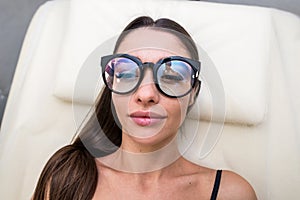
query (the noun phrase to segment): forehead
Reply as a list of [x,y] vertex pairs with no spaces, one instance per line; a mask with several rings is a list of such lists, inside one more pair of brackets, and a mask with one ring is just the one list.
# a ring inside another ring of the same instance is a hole
[[159,53],[163,57],[173,55],[178,55],[186,57],[189,57],[189,54],[185,47],[178,37],[168,32],[159,30],[155,30],[150,28],[139,28],[132,31],[124,38],[119,47],[117,51],[119,53],[125,53],[138,52],[141,54],[149,55],[149,53]]

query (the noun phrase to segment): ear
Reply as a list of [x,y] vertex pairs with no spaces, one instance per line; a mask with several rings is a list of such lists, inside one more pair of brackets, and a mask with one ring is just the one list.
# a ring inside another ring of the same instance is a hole
[[191,107],[195,102],[195,89],[193,89],[190,94],[189,103],[189,105],[187,106]]

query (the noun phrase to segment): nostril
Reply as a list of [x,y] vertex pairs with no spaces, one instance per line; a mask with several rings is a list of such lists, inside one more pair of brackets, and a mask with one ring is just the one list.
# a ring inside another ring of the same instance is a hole
[[140,98],[138,98],[138,102],[143,102],[147,101],[149,103],[154,103],[155,102],[154,99],[150,99],[146,100],[148,99],[143,100]]
[[151,104],[156,102],[152,99],[151,99],[147,101],[149,102],[147,103],[151,103]]
[[159,96],[157,92],[150,89],[143,88],[142,90],[137,90],[136,94],[135,92],[135,97],[137,102],[143,104],[154,104],[158,102],[159,100]]

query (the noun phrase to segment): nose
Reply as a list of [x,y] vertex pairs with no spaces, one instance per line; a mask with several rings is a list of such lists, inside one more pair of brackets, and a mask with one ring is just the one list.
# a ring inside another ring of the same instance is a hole
[[135,101],[139,104],[143,106],[148,106],[153,105],[158,103],[160,98],[159,93],[153,81],[153,75],[150,69],[146,69],[145,72],[144,77],[140,85],[134,94]]

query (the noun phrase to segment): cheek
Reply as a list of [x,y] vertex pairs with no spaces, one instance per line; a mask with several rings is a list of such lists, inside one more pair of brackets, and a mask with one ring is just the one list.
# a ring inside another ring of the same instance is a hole
[[184,98],[176,99],[175,99],[171,101],[167,101],[164,103],[166,109],[169,114],[170,117],[171,115],[173,120],[169,123],[175,123],[180,127],[184,120],[185,120],[188,106],[189,100],[189,98],[183,97]]
[[118,95],[113,93],[112,96],[112,102],[114,105],[116,113],[114,113],[114,116],[118,118],[118,119],[121,123],[122,124],[127,113],[129,102],[129,97],[128,97],[124,95]]

